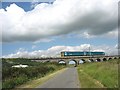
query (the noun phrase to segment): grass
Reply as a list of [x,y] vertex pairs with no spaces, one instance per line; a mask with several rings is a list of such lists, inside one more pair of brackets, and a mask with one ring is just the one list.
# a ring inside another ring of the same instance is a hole
[[78,67],[78,71],[80,83],[80,86],[83,88],[118,88],[118,59],[113,59],[115,60],[112,60],[104,62],[98,62],[90,63],[80,64]]
[[44,77],[33,80],[29,81],[26,83],[15,88],[14,90],[16,90],[20,88],[36,88],[38,86],[42,84],[48,80],[52,78],[57,74],[61,73],[67,69],[68,68],[62,68],[64,69],[53,71],[55,72],[50,73],[45,76]]

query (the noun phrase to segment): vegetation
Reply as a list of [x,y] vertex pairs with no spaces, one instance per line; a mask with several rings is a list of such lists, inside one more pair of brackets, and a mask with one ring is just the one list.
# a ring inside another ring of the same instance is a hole
[[20,88],[35,88],[39,86],[47,81],[57,75],[63,73],[66,69],[67,71],[67,68],[63,68],[65,69],[58,70],[51,73],[49,73],[45,76],[41,78],[39,78],[26,82],[26,83],[19,86],[12,90],[16,90]]
[[109,88],[118,88],[118,59],[114,59],[112,60],[101,62],[87,63],[79,65],[78,70],[79,78],[80,82],[80,86],[83,88],[106,88],[104,87]]
[[[2,84],[3,85],[2,88],[5,89],[11,89],[16,87],[17,86],[27,82],[28,81],[32,80],[32,79],[44,77],[45,75],[49,73],[62,68],[66,66],[65,65],[61,65],[56,62],[44,62],[46,63],[32,61],[28,59],[24,59],[18,58],[16,59],[3,59],[2,62],[3,66],[2,71],[3,76],[2,77],[2,81],[3,79]],[[16,65],[17,65],[20,64],[28,65],[30,67],[22,68],[15,68],[11,66]]]

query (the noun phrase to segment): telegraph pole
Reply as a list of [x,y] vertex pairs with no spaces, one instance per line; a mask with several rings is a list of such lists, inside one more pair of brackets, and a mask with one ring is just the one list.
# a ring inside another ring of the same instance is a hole
[[91,57],[90,46],[89,47],[89,57],[91,60]]

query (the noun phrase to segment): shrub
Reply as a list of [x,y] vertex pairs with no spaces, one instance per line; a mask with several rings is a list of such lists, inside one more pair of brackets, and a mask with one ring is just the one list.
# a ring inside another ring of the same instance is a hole
[[[55,70],[56,70],[66,65],[59,65],[58,63],[54,62],[49,62],[45,63],[35,62],[28,60],[24,59],[26,60],[23,59],[10,59],[10,63],[11,61],[12,60],[13,63],[12,63],[13,64],[9,63],[9,59],[5,59],[7,60],[4,60],[4,64],[3,63],[2,74],[3,74],[2,76],[3,82],[2,80],[3,84],[3,89],[11,89],[17,86],[18,85],[20,85],[28,81],[29,80],[34,79],[32,78],[42,77],[46,75],[47,73],[52,72]],[[12,65],[19,64],[19,63],[22,64],[26,64],[30,67],[22,68],[13,68]],[[3,65],[7,65],[8,66],[5,66]]]

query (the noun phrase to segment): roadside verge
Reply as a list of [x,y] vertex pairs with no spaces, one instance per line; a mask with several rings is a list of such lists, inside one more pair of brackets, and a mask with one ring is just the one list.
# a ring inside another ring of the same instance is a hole
[[20,88],[35,88],[40,85],[47,81],[55,76],[55,75],[60,74],[66,70],[67,70],[67,68],[63,68],[63,69],[57,71],[53,71],[55,72],[50,73],[43,77],[38,79],[29,81],[26,83],[15,88],[14,90],[16,90]]

